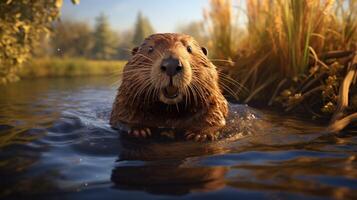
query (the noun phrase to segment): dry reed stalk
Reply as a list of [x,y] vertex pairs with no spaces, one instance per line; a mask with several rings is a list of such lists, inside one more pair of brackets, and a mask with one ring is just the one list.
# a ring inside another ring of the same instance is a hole
[[355,55],[353,60],[351,61],[350,68],[342,83],[340,87],[339,93],[339,97],[337,105],[337,108],[331,120],[331,123],[335,123],[340,118],[343,116],[344,111],[348,105],[349,93],[349,89],[357,72],[357,55]]
[[333,122],[328,126],[327,131],[330,132],[337,133],[342,130],[351,123],[357,121],[357,112],[354,113]]

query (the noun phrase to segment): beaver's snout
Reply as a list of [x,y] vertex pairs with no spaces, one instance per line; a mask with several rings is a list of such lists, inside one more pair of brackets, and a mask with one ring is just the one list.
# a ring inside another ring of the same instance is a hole
[[165,72],[168,76],[172,77],[181,72],[182,72],[183,66],[179,59],[171,57],[163,59],[162,63],[160,68],[162,72]]

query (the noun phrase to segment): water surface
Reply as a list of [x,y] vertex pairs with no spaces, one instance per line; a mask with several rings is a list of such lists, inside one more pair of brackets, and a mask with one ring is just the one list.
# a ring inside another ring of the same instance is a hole
[[350,199],[357,198],[357,163],[356,159],[357,137],[352,133],[345,133],[340,137],[323,132],[321,127],[303,121],[252,109],[243,105],[231,105],[231,110],[236,113],[227,123],[240,125],[227,130],[227,138],[215,143],[198,143],[166,140],[154,141],[140,141],[127,139],[107,125],[112,102],[115,94],[115,88],[109,78],[73,78],[71,79],[51,79],[27,80],[0,87],[0,198],[30,197],[40,199],[198,199],[286,199]]

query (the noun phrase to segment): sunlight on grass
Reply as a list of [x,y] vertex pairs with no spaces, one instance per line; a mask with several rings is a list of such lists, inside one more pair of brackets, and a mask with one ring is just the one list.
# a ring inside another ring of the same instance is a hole
[[[352,98],[356,96],[356,91],[353,86],[357,82],[355,77],[346,88],[341,86],[347,72],[354,73],[356,64],[353,60],[357,46],[357,0],[346,1],[338,0],[303,0],[299,1],[291,0],[264,1],[256,0],[244,0],[246,9],[242,12],[238,12],[238,16],[232,16],[232,9],[240,9],[231,6],[231,1],[225,0],[210,0],[210,10],[205,12],[209,29],[210,38],[212,42],[215,59],[225,60],[228,62],[215,62],[219,67],[246,88],[248,92],[240,92],[238,96],[241,102],[263,105],[277,106],[287,111],[309,112],[313,118],[336,115],[336,112],[342,112],[337,108],[341,99],[348,100],[348,95]],[[234,19],[243,17],[247,19],[245,26],[233,27]],[[232,47],[233,39],[238,41],[238,45]],[[349,111],[357,111],[356,107],[350,106]],[[345,92],[339,92],[343,88]]]
[[108,75],[119,74],[125,64],[125,61],[90,60],[79,58],[41,58],[30,61],[23,66],[19,72],[19,76],[22,78],[52,77],[62,77],[85,76],[104,75]]

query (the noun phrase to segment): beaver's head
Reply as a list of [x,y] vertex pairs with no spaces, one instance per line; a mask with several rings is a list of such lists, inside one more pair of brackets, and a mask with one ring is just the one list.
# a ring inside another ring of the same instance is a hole
[[204,102],[209,95],[215,92],[219,91],[217,82],[218,78],[217,72],[215,66],[207,59],[207,50],[199,45],[191,36],[183,34],[164,33],[166,34],[154,34],[145,39],[141,45],[132,50],[132,57],[124,69],[123,82],[127,82],[133,95],[132,102],[140,98],[142,103],[155,101],[159,101],[166,104],[175,104],[183,102],[187,104],[195,102],[196,104]]

